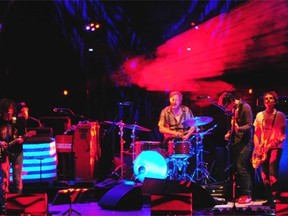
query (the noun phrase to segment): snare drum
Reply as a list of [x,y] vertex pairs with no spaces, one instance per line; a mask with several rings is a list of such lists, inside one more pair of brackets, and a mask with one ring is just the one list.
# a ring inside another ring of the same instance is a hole
[[191,141],[185,140],[187,141],[177,140],[172,140],[168,142],[168,150],[169,156],[182,157],[189,157],[192,153],[192,146]]
[[143,151],[149,150],[153,150],[158,151],[160,143],[159,141],[136,141],[135,144],[134,149],[135,147],[135,157],[136,157]]

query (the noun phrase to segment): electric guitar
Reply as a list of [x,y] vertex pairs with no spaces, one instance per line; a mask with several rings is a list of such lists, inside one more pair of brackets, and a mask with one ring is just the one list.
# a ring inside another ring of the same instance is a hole
[[[0,163],[5,162],[8,151],[8,148],[18,143],[18,142],[17,138],[21,137],[20,136],[18,137],[8,143],[7,147],[5,147],[1,146],[0,149]],[[28,132],[23,136],[22,137],[24,140],[35,135],[36,135],[36,131],[33,130]]]
[[254,148],[252,155],[252,165],[254,169],[257,169],[267,158],[267,152],[268,152],[270,148],[277,147],[281,142],[281,141],[277,139],[272,141],[268,144],[264,143],[263,144],[259,144],[258,146]]

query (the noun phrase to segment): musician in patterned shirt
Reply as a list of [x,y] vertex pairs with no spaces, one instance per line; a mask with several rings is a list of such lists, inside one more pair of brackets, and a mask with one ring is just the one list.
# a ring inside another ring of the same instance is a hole
[[185,128],[183,124],[182,123],[186,120],[194,117],[194,116],[190,108],[182,104],[183,97],[181,92],[177,91],[172,91],[169,95],[169,101],[170,105],[163,108],[160,114],[158,125],[160,133],[164,135],[163,147],[168,149],[168,141],[176,139],[185,141],[190,139],[194,132],[196,132],[196,126],[188,127],[190,128]]

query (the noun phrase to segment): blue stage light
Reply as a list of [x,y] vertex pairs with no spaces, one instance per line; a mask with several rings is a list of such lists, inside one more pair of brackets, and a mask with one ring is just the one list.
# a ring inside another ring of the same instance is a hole
[[139,154],[135,160],[133,165],[134,175],[135,175],[135,179],[141,181],[139,182],[144,182],[145,177],[151,178],[164,179],[167,177],[168,167],[165,159],[161,154],[156,151],[152,151],[148,150],[149,151],[144,151]]

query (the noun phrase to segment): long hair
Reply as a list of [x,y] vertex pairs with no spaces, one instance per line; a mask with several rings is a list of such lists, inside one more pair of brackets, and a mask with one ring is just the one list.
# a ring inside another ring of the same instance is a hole
[[0,114],[3,115],[5,113],[7,113],[11,105],[13,107],[14,115],[16,115],[17,111],[16,107],[16,103],[12,100],[8,98],[4,98],[0,100]]

